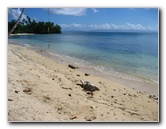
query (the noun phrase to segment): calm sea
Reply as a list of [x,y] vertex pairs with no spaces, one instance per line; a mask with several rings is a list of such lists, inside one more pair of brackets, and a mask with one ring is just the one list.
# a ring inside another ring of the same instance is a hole
[[[130,33],[124,32],[126,33],[114,32],[65,32],[62,34],[38,35],[32,35],[10,36],[8,41],[12,42],[25,45],[29,45],[36,48],[48,51],[48,52],[58,54],[73,61],[73,64],[76,64],[82,67],[93,67],[97,70],[109,75],[117,76],[118,77],[133,80],[143,80],[147,81],[158,82],[158,33]],[[48,44],[50,44],[50,48],[48,50]]]

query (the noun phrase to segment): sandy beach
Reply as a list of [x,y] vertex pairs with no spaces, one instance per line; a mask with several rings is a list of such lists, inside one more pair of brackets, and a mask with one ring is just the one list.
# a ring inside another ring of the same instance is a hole
[[[159,122],[159,116],[158,112],[159,108],[158,100],[158,96],[147,92],[140,91],[134,88],[130,87],[126,84],[121,84],[118,82],[113,80],[109,80],[101,77],[90,75],[86,76],[84,72],[82,72],[78,69],[70,69],[67,65],[63,65],[48,58],[31,49],[17,45],[9,44],[8,47],[8,121],[15,122],[83,122],[149,122]],[[80,85],[81,85],[80,79],[86,80],[94,84],[99,90],[92,93],[83,89]]]

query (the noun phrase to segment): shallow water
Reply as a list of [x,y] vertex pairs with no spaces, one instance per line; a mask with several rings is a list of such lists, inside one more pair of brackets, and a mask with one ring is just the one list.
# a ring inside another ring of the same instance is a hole
[[[158,82],[158,33],[124,33],[102,32],[66,32],[62,34],[40,35],[17,35],[9,37],[9,41],[27,46],[29,45],[37,49],[44,50],[48,51],[51,55],[57,54],[70,61],[74,64],[87,68],[93,68],[104,73],[108,75],[112,75],[118,77],[131,80],[142,80],[147,81]],[[50,44],[50,48],[48,50],[48,44]]]

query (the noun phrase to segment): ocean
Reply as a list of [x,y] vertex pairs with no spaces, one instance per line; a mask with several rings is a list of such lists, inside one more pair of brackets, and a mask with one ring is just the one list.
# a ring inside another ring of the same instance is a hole
[[[108,76],[113,76],[130,80],[146,81],[149,82],[158,83],[158,69],[159,55],[158,49],[159,45],[158,41],[158,33],[147,33],[137,32],[139,33],[131,32],[63,32],[62,34],[58,34],[28,35],[15,35],[9,37],[9,42],[15,43],[26,46],[30,46],[36,49],[47,51],[50,54],[54,55],[58,55],[69,60],[74,64],[81,67],[88,68],[93,68],[99,71]],[[48,50],[48,44],[50,44],[50,48]]]

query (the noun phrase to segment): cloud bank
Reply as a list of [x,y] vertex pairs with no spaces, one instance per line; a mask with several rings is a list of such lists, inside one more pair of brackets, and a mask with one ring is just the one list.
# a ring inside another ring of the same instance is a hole
[[140,24],[132,24],[128,23],[121,25],[112,24],[111,22],[111,24],[107,23],[98,25],[96,24],[84,25],[86,24],[78,24],[75,23],[71,24],[63,24],[59,25],[61,26],[63,30],[67,30],[82,31],[80,30],[87,31],[156,31],[158,30],[158,26],[152,27],[154,26],[144,26]]
[[[14,20],[17,20],[19,16],[21,13],[21,12],[20,8],[15,9],[13,8],[9,8],[8,10],[8,14],[11,15]],[[26,19],[27,19],[27,16],[24,14],[23,13],[21,20]]]
[[86,8],[59,8],[55,9],[49,9],[49,12],[53,14],[57,14],[68,15],[78,16],[82,16],[86,14]]
[[[76,16],[82,16],[86,15],[87,8],[50,8],[49,11],[50,13],[55,14],[67,15]],[[93,12],[94,13],[100,12],[96,9],[94,8],[91,9]]]

